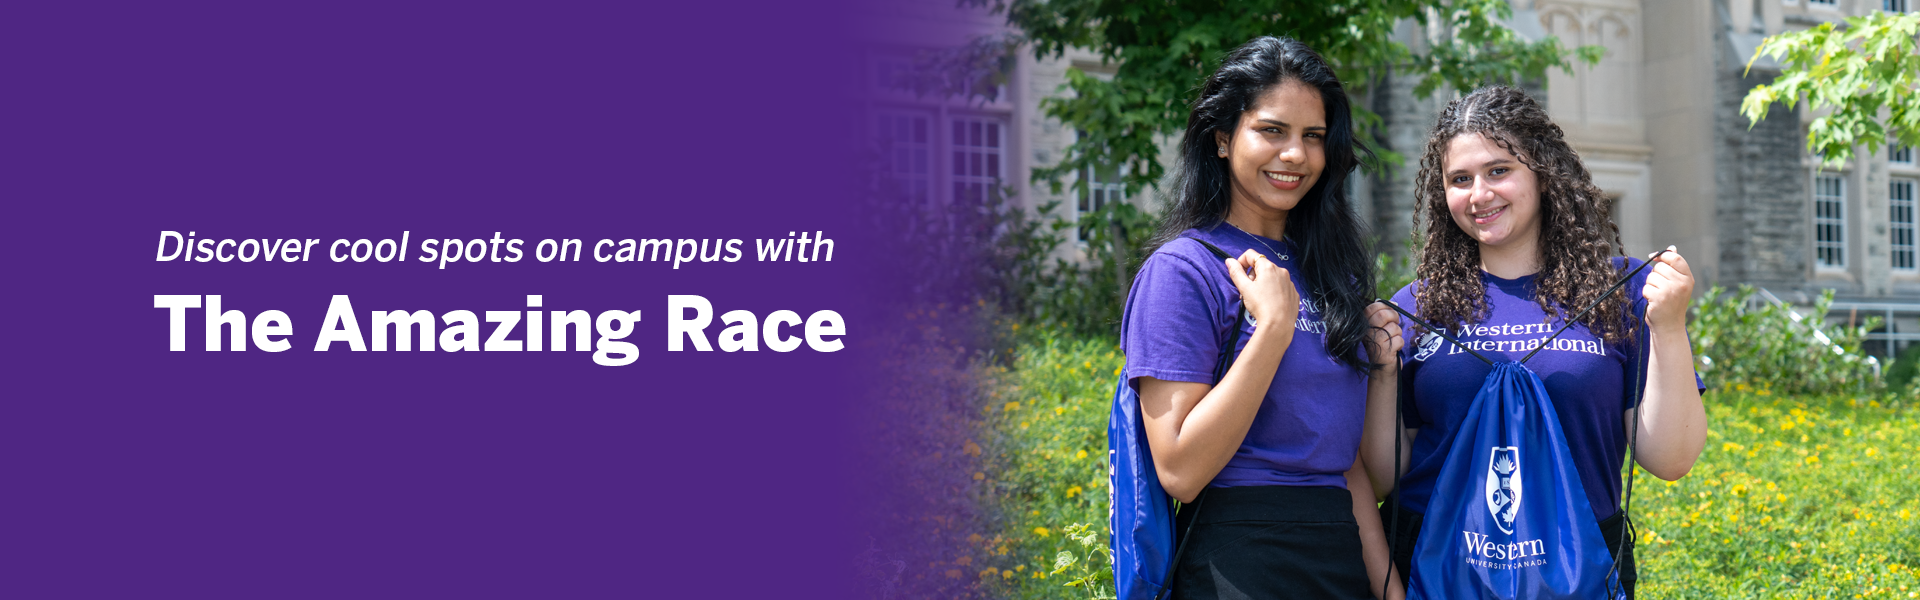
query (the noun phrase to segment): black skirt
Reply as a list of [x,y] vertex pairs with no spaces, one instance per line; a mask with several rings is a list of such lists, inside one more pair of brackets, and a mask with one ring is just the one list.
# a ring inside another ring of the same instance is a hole
[[[1380,505],[1382,525],[1387,531],[1394,556],[1394,573],[1405,585],[1423,516],[1400,506],[1397,536],[1394,530],[1393,509],[1396,505],[1391,499]],[[1612,516],[1599,522],[1599,527],[1610,555],[1619,553],[1625,527],[1624,513],[1617,512]],[[1619,579],[1628,599],[1634,599],[1635,583],[1637,579],[1632,543],[1629,542],[1621,560]]]
[[1328,487],[1257,486],[1206,489],[1195,504],[1183,505],[1176,517],[1176,533],[1189,536],[1174,571],[1172,598],[1202,600],[1221,598],[1296,598],[1369,599],[1373,597],[1362,556],[1360,537],[1353,515],[1352,495],[1345,489]]

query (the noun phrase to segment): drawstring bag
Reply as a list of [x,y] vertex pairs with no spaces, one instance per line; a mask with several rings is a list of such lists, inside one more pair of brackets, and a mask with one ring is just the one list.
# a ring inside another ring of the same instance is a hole
[[[1171,590],[1171,571],[1184,548],[1186,536],[1182,535],[1176,548],[1174,520],[1175,502],[1161,487],[1152,459],[1138,395],[1122,373],[1113,396],[1108,433],[1109,453],[1110,546],[1117,600],[1159,600]],[[1234,358],[1241,329],[1234,326],[1220,352],[1212,379],[1217,386]],[[1231,256],[1216,246],[1196,238],[1190,238],[1204,246],[1219,259],[1226,260]],[[1245,308],[1242,304],[1235,324],[1246,320]],[[1193,508],[1197,513],[1206,498],[1202,492]]]
[[[1625,599],[1616,564],[1620,557],[1609,555],[1545,385],[1525,363],[1538,349],[1516,362],[1496,363],[1388,301],[1390,308],[1493,366],[1460,425],[1440,446],[1448,449],[1425,514],[1413,554],[1408,599],[1498,598],[1503,599]],[[1591,306],[1541,343],[1543,348],[1592,310]],[[1636,424],[1638,416],[1638,360],[1628,384],[1634,386]],[[1602,295],[1603,300],[1645,268],[1648,261]],[[1396,473],[1400,437],[1396,434]],[[1625,490],[1630,507],[1631,483]],[[1622,550],[1632,543],[1623,539]]]

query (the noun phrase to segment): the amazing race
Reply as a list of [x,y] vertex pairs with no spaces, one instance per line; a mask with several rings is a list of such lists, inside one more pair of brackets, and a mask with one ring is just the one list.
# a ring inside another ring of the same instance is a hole
[[[448,311],[437,315],[425,310],[369,311],[364,329],[348,295],[334,295],[314,339],[313,351],[330,351],[342,346],[350,351],[437,351],[451,352],[592,351],[595,364],[620,367],[637,361],[639,349],[626,339],[642,319],[642,311],[606,310],[594,315],[584,310],[543,310],[543,295],[527,295],[526,310]],[[695,351],[753,352],[765,347],[776,352],[792,352],[803,345],[816,352],[835,352],[844,348],[845,323],[839,312],[818,310],[803,318],[792,310],[775,310],[762,317],[748,310],[733,310],[720,315],[722,327],[714,339],[707,336],[714,319],[713,305],[699,295],[668,295],[667,350],[677,352],[691,346]],[[220,295],[154,295],[154,308],[167,309],[169,351],[186,351],[188,311],[202,312],[205,351],[243,351],[252,348],[273,353],[293,348],[293,318],[281,310],[262,310],[251,314],[227,306]]]

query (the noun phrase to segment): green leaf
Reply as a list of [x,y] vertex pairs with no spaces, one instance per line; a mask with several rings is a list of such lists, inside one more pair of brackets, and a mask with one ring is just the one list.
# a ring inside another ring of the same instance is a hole
[[1875,11],[1869,15],[1847,18],[1844,30],[1829,22],[1803,31],[1785,33],[1765,38],[1747,64],[1750,72],[1752,63],[1763,55],[1781,61],[1783,71],[1773,82],[1753,87],[1743,99],[1740,110],[1753,126],[1768,116],[1771,104],[1784,101],[1791,110],[1804,97],[1810,110],[1823,113],[1808,126],[1807,150],[1824,154],[1826,164],[1839,165],[1851,159],[1862,144],[1871,155],[1891,140],[1907,144],[1920,143],[1920,96],[1915,93],[1916,81],[1920,81],[1920,60],[1913,35],[1920,30],[1920,13],[1899,14]]
[[1056,556],[1054,562],[1054,569],[1049,575],[1060,574],[1077,562],[1077,558],[1071,551],[1061,551]]

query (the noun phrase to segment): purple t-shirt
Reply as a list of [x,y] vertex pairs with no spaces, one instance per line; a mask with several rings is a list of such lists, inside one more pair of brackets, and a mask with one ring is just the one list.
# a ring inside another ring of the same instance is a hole
[[[1252,248],[1289,271],[1302,300],[1295,332],[1244,441],[1208,487],[1228,487],[1272,485],[1345,487],[1344,473],[1353,466],[1364,421],[1366,374],[1328,357],[1323,343],[1321,313],[1298,274],[1297,255],[1288,243],[1250,235],[1223,223],[1206,230],[1189,230],[1182,235],[1203,239],[1234,256]],[[1184,237],[1166,244],[1145,261],[1129,294],[1121,331],[1122,348],[1127,357],[1126,376],[1137,391],[1140,377],[1211,385],[1219,351],[1234,326],[1242,331],[1237,345],[1243,349],[1253,332],[1252,317],[1236,323],[1241,301],[1222,261],[1199,243]]]
[[[1574,325],[1525,363],[1544,382],[1596,520],[1612,517],[1619,505],[1621,474],[1627,448],[1624,415],[1634,401],[1626,384],[1634,360],[1640,361],[1639,377],[1646,378],[1646,354],[1629,343],[1610,345],[1597,338],[1585,325]],[[1403,394],[1401,411],[1407,427],[1420,429],[1411,447],[1411,465],[1401,483],[1403,505],[1423,515],[1447,451],[1442,445],[1450,442],[1492,367],[1425,329],[1418,329],[1402,318],[1402,327],[1409,342],[1402,350],[1402,378],[1410,378],[1410,398]],[[1550,321],[1533,298],[1533,275],[1510,280],[1482,272],[1490,315],[1485,321],[1449,330],[1452,335],[1492,361],[1518,361],[1561,327],[1561,320]],[[1647,273],[1643,271],[1622,288],[1635,300],[1630,310],[1636,318],[1644,314],[1645,301],[1641,294]],[[1415,282],[1399,291],[1392,301],[1417,314],[1414,296]],[[1629,270],[1643,261],[1628,259]],[[1645,335],[1644,323],[1635,336]]]

